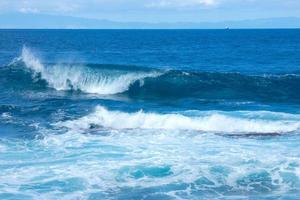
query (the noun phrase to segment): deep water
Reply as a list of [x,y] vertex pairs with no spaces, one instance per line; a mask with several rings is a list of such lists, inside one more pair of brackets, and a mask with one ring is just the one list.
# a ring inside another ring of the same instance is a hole
[[300,189],[300,30],[280,30],[0,30],[0,199],[136,199],[155,200],[184,199],[279,199],[290,200],[299,199]]

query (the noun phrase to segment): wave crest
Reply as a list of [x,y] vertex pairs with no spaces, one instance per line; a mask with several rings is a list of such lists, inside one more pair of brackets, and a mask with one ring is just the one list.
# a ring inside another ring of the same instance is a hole
[[29,48],[23,47],[21,56],[19,60],[24,61],[25,66],[33,71],[34,76],[38,76],[47,82],[49,86],[57,90],[79,90],[88,93],[93,93],[105,95],[108,94],[115,94],[124,92],[129,89],[130,85],[147,77],[155,77],[160,75],[160,73],[154,71],[150,72],[131,72],[120,70],[115,69],[111,70],[108,69],[100,70],[89,68],[85,66],[75,65],[58,64],[50,66],[45,65],[41,63],[39,59],[33,54]]
[[[249,113],[239,116],[232,116],[228,114],[215,112],[201,113],[195,116],[189,116],[178,113],[174,114],[167,114],[147,113],[143,111],[132,113],[117,111],[110,111],[101,106],[97,106],[94,112],[77,120],[62,122],[57,125],[66,127],[72,130],[81,131],[85,131],[93,127],[99,127],[115,129],[154,129],[177,130],[190,130],[207,132],[230,133],[257,133],[261,134],[266,133],[275,133],[277,134],[291,132],[298,130],[300,126],[299,121],[295,120],[279,119],[275,120],[267,119],[257,119],[257,117],[249,118],[248,119]],[[272,114],[277,116],[275,112]],[[257,113],[261,115],[263,113]],[[280,119],[280,114],[278,116]]]
[[23,47],[21,56],[12,63],[18,66],[21,65],[21,70],[12,72],[10,69],[1,69],[1,81],[6,83],[10,86],[10,82],[17,82],[14,80],[23,80],[24,84],[21,84],[17,87],[27,86],[31,88],[44,88],[48,86],[57,90],[78,90],[83,92],[104,95],[121,94],[133,99],[170,100],[178,99],[189,98],[196,100],[221,101],[274,102],[300,103],[300,93],[294,91],[300,91],[300,74],[272,75],[249,75],[237,73],[201,72],[187,72],[179,70],[163,70],[129,66],[123,65],[93,65],[89,64],[85,65],[73,64],[44,64],[35,56],[29,48]]
[[145,79],[144,83],[142,87],[134,83],[126,93],[133,98],[159,99],[164,98],[170,99],[171,98],[184,98],[189,97],[201,99],[224,100],[236,100],[259,101],[284,102],[300,102],[300,93],[294,91],[300,91],[300,76],[296,74],[282,75],[248,75],[237,73],[220,73],[216,72],[212,73],[208,72],[188,72],[172,70],[165,73],[158,77]]

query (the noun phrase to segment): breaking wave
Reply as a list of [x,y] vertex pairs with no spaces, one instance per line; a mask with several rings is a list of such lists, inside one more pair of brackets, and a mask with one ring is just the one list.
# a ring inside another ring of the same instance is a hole
[[[182,113],[171,113],[167,114],[149,113],[143,111],[139,111],[134,113],[130,113],[118,111],[111,111],[101,106],[97,106],[94,112],[76,120],[61,122],[57,125],[76,131],[86,131],[89,129],[98,128],[121,129],[155,129],[178,130],[191,130],[205,132],[232,133],[277,134],[286,133],[296,131],[300,128],[300,121],[299,123],[300,116],[294,115],[289,119],[284,115],[272,112],[272,119],[268,119],[267,116],[271,114],[268,112],[253,111],[236,113],[232,112],[217,112],[219,111],[204,112],[198,111],[196,115],[186,115]],[[261,116],[265,114],[265,118]]]
[[89,93],[104,94],[102,95],[111,94],[115,94],[124,92],[129,89],[129,86],[136,81],[141,80],[147,77],[155,77],[161,74],[157,72],[153,71],[131,71],[129,72],[120,68],[109,69],[109,66],[100,70],[94,69],[93,68],[79,65],[62,64],[48,65],[42,64],[40,60],[27,48],[23,46],[21,57],[16,61],[22,61],[28,69],[32,70],[33,76],[47,82],[48,86],[57,90],[79,90],[83,92]]
[[300,74],[271,75],[250,75],[234,73],[187,72],[179,70],[163,70],[122,65],[93,65],[89,64],[85,65],[73,64],[43,64],[28,48],[23,47],[21,56],[10,65],[1,69],[1,81],[7,80],[9,86],[16,80],[21,80],[19,87],[28,85],[33,88],[50,87],[59,90],[73,90],[104,95],[120,94],[125,95],[131,98],[144,99],[169,99],[190,98],[214,100],[236,100],[249,101],[286,102],[300,103],[300,84]]

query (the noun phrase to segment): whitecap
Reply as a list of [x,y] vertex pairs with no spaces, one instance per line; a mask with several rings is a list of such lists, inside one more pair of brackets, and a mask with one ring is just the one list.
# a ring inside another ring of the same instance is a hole
[[35,76],[39,76],[48,83],[49,86],[57,90],[79,90],[87,93],[91,93],[105,95],[121,93],[126,91],[129,89],[130,85],[137,81],[141,81],[145,78],[150,77],[156,77],[162,74],[156,71],[150,72],[135,72],[112,70],[108,72],[104,70],[103,71],[99,70],[92,69],[85,66],[75,65],[61,64],[57,64],[50,66],[45,65],[34,55],[30,49],[24,46],[22,50],[22,54],[20,58],[25,64],[25,66],[33,71]]
[[[300,122],[298,120],[276,119],[248,118],[244,116],[233,116],[229,113],[221,112],[205,112],[201,114],[190,116],[179,113],[160,114],[158,113],[148,113],[141,110],[137,112],[131,113],[116,111],[111,111],[101,106],[97,106],[94,112],[79,119],[57,123],[58,125],[66,127],[72,130],[84,130],[88,129],[92,126],[95,125],[106,128],[115,129],[155,129],[178,130],[190,130],[208,132],[242,133],[281,133],[292,132],[298,130],[300,126]],[[278,114],[282,116],[282,113]]]

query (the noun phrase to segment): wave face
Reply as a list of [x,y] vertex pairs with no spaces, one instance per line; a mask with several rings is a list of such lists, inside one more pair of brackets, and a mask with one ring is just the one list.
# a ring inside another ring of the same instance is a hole
[[[98,127],[113,129],[152,129],[175,130],[189,130],[205,132],[232,133],[262,134],[266,133],[271,134],[279,134],[297,131],[300,127],[300,116],[291,115],[295,119],[282,119],[281,114],[273,113],[264,113],[258,112],[253,115],[253,113],[241,112],[235,116],[234,113],[216,112],[215,111],[209,112],[197,112],[192,116],[180,114],[168,114],[146,113],[142,111],[131,113],[116,111],[110,111],[101,106],[97,106],[95,112],[89,115],[73,121],[67,121],[60,124],[62,126],[67,127],[73,130],[84,131],[94,127]],[[272,119],[262,118],[262,116],[272,115]],[[278,117],[275,121],[274,118]]]
[[210,99],[214,100],[219,99],[237,99],[271,101],[300,101],[300,93],[295,91],[300,91],[300,76],[296,74],[286,75],[245,75],[237,73],[216,73],[200,72],[190,73],[179,71],[169,71],[161,76],[154,78],[146,78],[141,88],[138,84],[133,85],[127,93],[133,97],[156,98],[168,98],[195,97],[205,99]]
[[38,58],[34,56],[30,49],[23,47],[21,57],[16,61],[22,61],[27,69],[32,70],[33,76],[34,78],[38,78],[47,82],[48,86],[57,90],[79,90],[86,93],[92,93],[104,95],[111,94],[115,94],[124,92],[128,90],[130,85],[135,82],[143,79],[147,77],[155,77],[160,74],[157,72],[128,71],[115,68],[111,69],[107,68],[103,68],[99,70],[84,66],[63,64],[47,65],[42,64]]
[[[135,67],[116,65],[97,65],[55,64],[43,64],[28,48],[24,47],[20,58],[16,59],[7,69],[1,69],[4,78],[11,77],[10,81],[12,82],[16,79],[23,80],[21,86],[24,84],[34,88],[45,87],[45,83],[49,87],[59,90],[77,90],[86,93],[92,93],[104,95],[121,94],[125,95],[131,98],[148,99],[167,99],[192,98],[214,100],[234,100],[255,101],[278,102],[292,102],[296,103],[300,102],[300,93],[295,91],[300,91],[300,75],[296,74],[280,75],[247,75],[236,73],[187,72],[175,70],[168,70],[166,71]],[[19,77],[12,77],[12,66],[17,66],[22,64],[26,67],[18,70],[14,69],[14,75]]]

